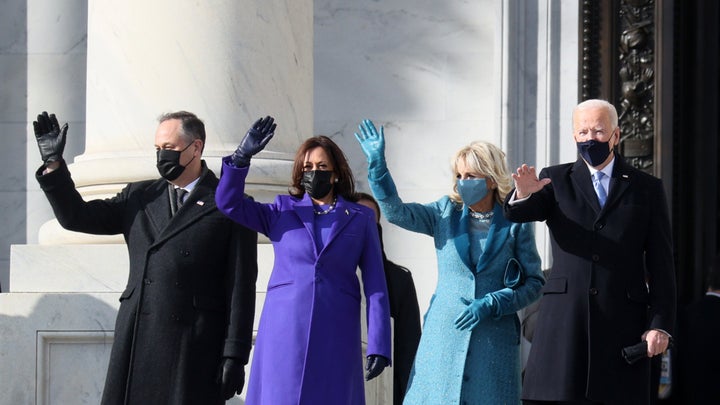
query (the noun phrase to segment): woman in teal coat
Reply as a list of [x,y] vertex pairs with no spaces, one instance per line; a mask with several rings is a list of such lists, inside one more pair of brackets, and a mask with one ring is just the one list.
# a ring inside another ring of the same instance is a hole
[[368,175],[370,187],[388,221],[408,230],[433,236],[437,252],[438,282],[424,320],[423,331],[407,390],[404,404],[519,404],[521,383],[520,324],[516,312],[539,298],[544,279],[532,229],[526,224],[510,223],[502,215],[502,202],[513,186],[503,152],[488,142],[474,142],[458,151],[452,164],[456,179],[452,194],[429,204],[405,203],[401,200],[385,163],[383,127],[378,132],[371,121],[365,119],[360,127],[360,134],[355,134],[369,162]]

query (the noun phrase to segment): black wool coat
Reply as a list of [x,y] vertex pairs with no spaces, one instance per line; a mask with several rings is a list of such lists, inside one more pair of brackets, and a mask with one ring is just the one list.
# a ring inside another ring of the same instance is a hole
[[717,385],[720,380],[720,352],[713,347],[720,341],[720,297],[713,295],[705,295],[699,300],[688,305],[681,314],[679,319],[677,337],[674,352],[676,358],[672,383],[673,395],[677,399],[679,404],[720,404],[720,390]]
[[671,229],[666,199],[661,181],[629,165],[616,154],[606,205],[600,208],[587,165],[583,160],[542,169],[539,178],[551,178],[551,183],[525,201],[508,204],[515,192],[509,193],[504,206],[504,215],[513,222],[545,221],[550,231],[553,261],[552,270],[542,291],[537,321],[523,382],[523,399],[553,401],[590,400],[610,404],[647,404],[650,396],[650,362],[648,358],[629,366],[622,356],[621,348],[641,342],[641,334],[650,329],[661,329],[673,334],[676,301]]
[[393,338],[393,404],[400,405],[403,401],[421,334],[421,325],[419,308],[415,286],[410,271],[403,267],[398,265],[387,259],[384,254],[384,268],[390,304],[390,313],[394,321]]
[[223,357],[232,357],[246,365],[252,343],[252,333],[255,308],[255,284],[257,276],[257,234],[233,222],[216,209],[214,194],[219,179],[204,164],[202,177],[179,211],[172,216],[170,202],[171,186],[163,179],[130,183],[113,198],[84,201],[76,190],[65,162],[60,168],[43,176],[40,168],[35,175],[48,199],[60,224],[68,230],[94,234],[123,234],[129,253],[129,273],[127,287],[121,294],[113,344],[103,396],[102,404],[224,404],[218,377]]

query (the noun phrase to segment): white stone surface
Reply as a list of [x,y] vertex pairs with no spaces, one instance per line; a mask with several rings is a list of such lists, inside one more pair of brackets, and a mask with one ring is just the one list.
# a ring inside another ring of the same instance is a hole
[[64,153],[65,158],[69,162],[84,149],[85,139],[85,115],[87,47],[87,0],[61,0],[50,2],[42,0],[31,0],[27,2],[27,29],[27,65],[24,72],[26,79],[14,81],[25,85],[26,101],[22,115],[26,124],[15,133],[25,136],[27,147],[27,159],[25,176],[27,185],[26,230],[27,237],[25,243],[34,244],[38,242],[38,228],[54,216],[34,177],[35,170],[42,164],[33,133],[32,122],[43,111],[56,114],[63,123],[68,122],[70,127]]
[[[493,75],[499,62],[495,58],[500,9],[495,1],[485,0],[468,2],[452,1],[447,2],[404,0],[384,2],[360,3],[343,0],[315,1],[315,132],[332,136],[349,157],[360,190],[367,191],[366,160],[353,134],[361,120],[367,118],[385,127],[387,163],[403,200],[409,202],[431,202],[448,193],[452,187],[451,157],[458,149],[474,140],[485,140],[500,144],[500,132],[495,123],[500,110],[500,84]],[[431,238],[402,230],[383,221],[384,239],[388,257],[411,270],[417,287],[421,310],[425,312],[436,283],[436,255]]]
[[[155,118],[161,113],[183,109],[194,112],[205,121],[208,134],[205,157],[224,156],[233,151],[249,126],[259,117],[272,114],[280,123],[275,138],[266,149],[271,152],[290,153],[312,129],[312,42],[312,2],[289,0],[259,4],[251,1],[224,1],[216,3],[130,0],[119,7],[113,3],[89,2],[87,125],[89,136],[84,154],[76,159],[79,165],[94,159],[106,159],[108,154],[118,158],[155,156],[151,141],[156,125]],[[158,177],[151,165],[146,176]]]
[[[0,379],[3,383],[3,391],[0,400],[2,405],[35,404],[98,404],[104,382],[119,294],[110,293],[76,294],[36,293],[11,294],[3,293],[0,297]],[[61,339],[69,331],[75,331],[71,339]],[[38,395],[42,397],[44,401],[36,401]]]
[[90,245],[16,245],[12,247],[11,254],[12,269],[10,274],[12,280],[11,293],[43,293],[82,293],[105,292],[121,293],[126,287],[128,271],[128,258],[126,246],[118,244],[92,244]]

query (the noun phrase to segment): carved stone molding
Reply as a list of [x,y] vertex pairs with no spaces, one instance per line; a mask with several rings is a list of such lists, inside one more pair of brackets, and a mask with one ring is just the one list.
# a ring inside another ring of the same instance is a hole
[[596,98],[601,98],[600,82],[602,74],[601,73],[600,52],[601,48],[600,39],[600,2],[591,0],[583,0],[581,7],[581,100]]
[[648,172],[653,171],[655,149],[656,67],[655,15],[656,11],[656,0],[583,0],[581,7],[581,99],[602,98],[612,102],[618,110],[620,127],[622,132],[620,152],[632,166]]
[[619,124],[622,131],[621,150],[624,157],[634,166],[646,171],[652,171],[655,133],[655,83],[655,0],[624,0],[620,2],[619,17],[618,69],[620,91],[618,101]]
[[104,381],[104,371],[98,378],[96,371],[107,369],[107,363],[114,336],[114,331],[49,331],[37,330],[36,374],[36,404],[45,405],[68,403],[81,398],[91,403],[99,400],[102,392],[102,381]]

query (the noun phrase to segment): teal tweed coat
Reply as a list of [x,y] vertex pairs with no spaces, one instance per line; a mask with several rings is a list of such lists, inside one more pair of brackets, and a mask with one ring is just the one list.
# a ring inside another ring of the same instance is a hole
[[[385,217],[390,222],[408,230],[433,236],[437,255],[438,281],[424,320],[422,335],[408,386],[404,404],[519,404],[521,383],[520,326],[516,312],[539,298],[544,279],[532,229],[528,224],[511,223],[503,217],[501,205],[495,204],[493,218],[484,251],[474,267],[470,257],[468,228],[470,219],[468,208],[451,200],[446,196],[430,204],[404,203],[399,197],[390,174],[386,172],[378,179],[369,179],[370,186]],[[471,300],[487,295],[493,298],[493,316],[483,321],[472,331],[455,329],[453,322],[465,307],[460,298]],[[518,268],[522,269],[522,281],[517,284]]]

